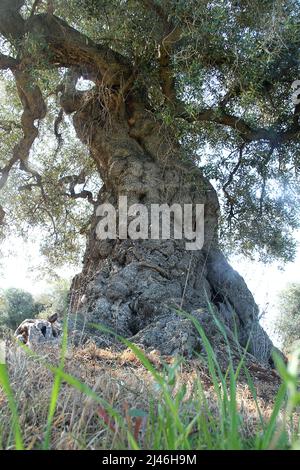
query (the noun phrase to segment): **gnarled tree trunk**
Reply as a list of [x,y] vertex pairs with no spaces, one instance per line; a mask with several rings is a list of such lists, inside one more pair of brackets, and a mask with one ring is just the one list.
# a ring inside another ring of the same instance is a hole
[[[12,157],[1,170],[0,189],[5,185],[11,169],[16,163],[35,180],[35,186],[42,189],[43,178],[29,164],[29,151],[38,133],[36,122],[45,117],[46,107],[40,90],[30,68],[62,67],[69,70],[61,98],[61,104],[65,112],[74,115],[74,125],[78,136],[89,149],[104,184],[99,192],[98,203],[110,203],[117,207],[119,196],[127,196],[129,205],[140,202],[148,207],[152,204],[205,204],[205,238],[203,248],[197,251],[187,251],[184,240],[99,240],[95,234],[98,221],[95,207],[82,273],[74,280],[71,294],[73,311],[82,315],[85,322],[103,323],[121,335],[167,354],[177,353],[188,354],[201,348],[200,338],[190,320],[177,311],[181,309],[195,316],[204,327],[211,342],[216,330],[209,303],[213,305],[219,318],[223,321],[230,337],[237,329],[239,345],[246,346],[249,342],[249,349],[260,361],[268,362],[272,343],[258,324],[258,309],[244,281],[229,265],[219,249],[217,236],[219,207],[215,190],[191,160],[186,159],[175,135],[154,114],[149,103],[153,89],[144,90],[148,82],[130,58],[112,50],[104,44],[97,44],[53,14],[53,7],[45,14],[36,14],[35,10],[39,2],[35,2],[31,14],[24,19],[20,11],[25,2],[21,0],[0,0],[0,33],[18,49],[16,59],[0,53],[0,69],[11,70],[15,79],[18,93],[24,109],[21,122],[23,137],[15,147]],[[157,65],[160,83],[155,84],[159,89],[156,107],[166,104],[177,119],[213,123],[233,128],[245,141],[285,142],[299,134],[299,128],[294,119],[291,128],[275,133],[274,129],[254,128],[239,116],[229,114],[224,108],[225,99],[216,107],[200,110],[195,116],[187,113],[185,105],[177,96],[172,65],[172,49],[182,35],[180,25],[174,26],[162,8],[154,4],[154,13],[163,23]],[[75,90],[78,77],[89,78],[96,85],[89,93]],[[0,223],[5,216],[0,206]],[[152,12],[151,2],[143,2]]]
[[[213,307],[229,332],[238,331],[238,342],[244,347],[249,340],[249,349],[259,360],[267,362],[270,356],[271,342],[258,323],[258,308],[242,277],[231,268],[218,247],[218,222],[219,208],[217,195],[213,187],[193,163],[184,161],[180,147],[167,128],[153,119],[140,99],[130,95],[116,114],[112,96],[105,104],[97,92],[93,91],[81,103],[74,116],[74,123],[78,136],[89,147],[103,181],[103,186],[99,193],[98,204],[109,203],[118,208],[119,196],[128,196],[128,205],[142,203],[148,207],[152,204],[204,204],[205,236],[203,249],[193,251],[186,250],[185,240],[166,239],[162,240],[133,240],[129,239],[99,240],[95,231],[99,220],[95,211],[92,221],[82,273],[74,280],[71,296],[73,313],[77,312],[85,317],[85,322],[101,323],[111,328],[117,333],[148,348],[157,349],[166,354],[190,354],[202,347],[199,335],[189,319],[183,316],[179,310],[192,314],[204,328],[211,340],[217,329],[211,311]],[[74,111],[71,105],[77,98],[66,94],[62,100],[65,110]]]

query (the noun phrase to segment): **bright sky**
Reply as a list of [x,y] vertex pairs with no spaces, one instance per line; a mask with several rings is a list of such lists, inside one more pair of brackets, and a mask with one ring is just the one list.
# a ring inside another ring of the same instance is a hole
[[[278,313],[276,307],[277,297],[280,291],[290,282],[300,282],[300,246],[295,262],[287,264],[284,270],[278,269],[277,265],[273,264],[267,266],[257,262],[251,262],[240,257],[235,257],[230,260],[233,267],[243,276],[255,299],[264,315],[261,322],[272,337],[273,341],[278,344],[276,337],[273,332],[274,322]],[[46,277],[41,276],[38,272],[37,268],[40,264],[42,259],[39,253],[39,237],[35,236],[26,243],[22,242],[18,239],[12,237],[5,242],[2,246],[6,255],[2,261],[2,266],[0,266],[0,288],[17,287],[28,291],[35,295],[48,290],[49,282]],[[74,268],[66,267],[58,271],[58,275],[65,278],[71,278],[75,273],[80,271],[80,268]],[[296,236],[300,243],[300,231]]]
[[[5,257],[1,259],[0,270],[0,288],[16,287],[31,292],[34,296],[44,292],[49,288],[50,279],[38,269],[43,260],[39,252],[39,235],[34,232],[32,239],[28,240],[26,243],[15,237],[10,237],[2,244],[1,249]],[[73,277],[76,273],[80,271],[80,267],[71,267],[67,266],[55,271],[58,276],[68,279]]]
[[[283,270],[278,268],[277,264],[266,265],[257,262],[253,262],[240,258],[234,258],[230,260],[233,267],[243,276],[257,303],[259,305],[262,316],[261,323],[269,334],[276,345],[280,346],[274,330],[274,324],[279,312],[277,309],[278,296],[281,290],[285,288],[287,284],[293,282],[300,283],[300,245],[294,262],[286,264]],[[300,232],[297,237],[300,243]]]

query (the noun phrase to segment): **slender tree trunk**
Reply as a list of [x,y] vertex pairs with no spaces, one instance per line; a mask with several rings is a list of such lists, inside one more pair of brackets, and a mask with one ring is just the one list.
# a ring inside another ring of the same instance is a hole
[[[199,168],[184,160],[181,149],[169,130],[155,120],[140,100],[130,97],[118,113],[110,110],[111,97],[105,104],[93,90],[74,115],[74,123],[78,136],[89,148],[99,170],[103,183],[98,200],[98,204],[109,203],[118,208],[118,196],[127,196],[128,204],[141,203],[148,207],[152,204],[204,204],[205,236],[203,250],[187,251],[184,240],[169,239],[165,240],[98,240],[96,230],[99,217],[94,213],[87,245],[82,273],[74,279],[71,295],[73,311],[83,315],[87,322],[101,323],[111,328],[116,332],[148,348],[157,349],[164,354],[189,354],[202,348],[201,340],[190,320],[177,312],[180,308],[196,317],[212,341],[216,332],[210,302],[230,333],[237,330],[240,344],[245,346],[251,335],[250,350],[260,360],[267,361],[270,354],[271,342],[258,324],[258,309],[244,281],[230,266],[219,249],[217,236],[219,208],[216,192]],[[63,107],[68,108],[66,96]],[[97,341],[101,343],[101,334]]]

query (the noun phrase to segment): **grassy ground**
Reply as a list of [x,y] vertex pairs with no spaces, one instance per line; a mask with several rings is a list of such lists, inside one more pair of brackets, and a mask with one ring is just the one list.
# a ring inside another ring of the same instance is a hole
[[298,354],[293,357],[287,368],[278,356],[276,360],[278,372],[264,367],[250,360],[246,355],[238,360],[232,358],[225,340],[222,351],[216,355],[199,326],[199,331],[205,344],[206,354],[190,360],[170,357],[162,357],[157,353],[147,354],[137,347],[126,342],[127,349],[120,351],[98,349],[94,344],[74,349],[67,348],[66,335],[61,348],[32,352],[12,343],[7,356],[7,364],[0,367],[0,449],[155,449],[299,449],[298,406],[300,402],[298,387]]

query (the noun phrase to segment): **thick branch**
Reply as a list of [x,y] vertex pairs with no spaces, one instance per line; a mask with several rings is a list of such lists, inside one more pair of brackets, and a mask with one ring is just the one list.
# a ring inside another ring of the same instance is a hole
[[15,76],[18,93],[23,106],[23,113],[21,119],[21,125],[23,133],[23,137],[21,139],[15,146],[13,150],[13,155],[6,165],[0,171],[2,175],[0,179],[0,191],[4,186],[8,178],[10,172],[15,163],[20,162],[20,168],[25,171],[32,174],[36,178],[40,178],[39,174],[29,166],[29,154],[33,143],[38,134],[38,130],[35,125],[35,120],[44,119],[46,112],[46,106],[38,86],[32,83],[32,77],[25,72],[15,71]]
[[33,143],[38,134],[38,130],[35,125],[35,121],[45,118],[46,112],[46,106],[39,88],[33,81],[33,80],[29,73],[16,71],[14,75],[16,80],[17,90],[24,109],[21,120],[24,136],[23,138],[15,150],[18,154],[20,161],[25,162],[28,160],[30,150]]
[[181,33],[181,29],[178,25],[174,25],[169,19],[163,8],[153,0],[143,0],[142,3],[146,9],[153,13],[161,24],[162,28],[162,36],[160,39],[158,59],[159,67],[159,72],[161,87],[162,91],[168,102],[168,104],[175,106],[176,100],[176,91],[175,86],[174,73],[171,61],[171,53],[176,42],[180,39]]
[[221,108],[212,108],[210,109],[206,109],[194,115],[190,115],[185,112],[178,111],[177,117],[181,118],[191,123],[200,122],[212,122],[229,127],[237,131],[245,141],[268,141],[275,147],[299,136],[300,134],[300,128],[299,124],[293,124],[287,131],[278,132],[271,128],[252,128],[246,121],[239,117],[227,113]]
[[25,1],[19,0],[0,0],[0,34],[9,39],[17,40],[22,38],[25,32],[25,22],[19,12]]
[[[122,55],[113,51],[108,47],[96,44],[86,36],[82,34],[70,26],[63,20],[51,14],[47,14],[31,15],[27,21],[23,19],[19,12],[20,7],[24,4],[24,1],[10,0],[0,0],[0,33],[9,40],[18,41],[18,46],[22,45],[20,40],[24,37],[25,33],[34,40],[36,40],[40,48],[40,58],[42,58],[44,64],[46,58],[50,64],[67,67],[74,66],[84,66],[90,69],[97,79],[108,85],[119,85],[121,81],[128,78],[131,74],[130,65]],[[26,56],[26,49],[22,54],[23,57],[22,62],[23,66],[30,64],[31,66],[39,60],[39,57]],[[1,55],[0,60],[3,64],[3,68],[11,68],[15,65],[10,58]]]
[[[104,46],[96,44],[86,36],[71,27],[63,20],[53,15],[42,14],[36,15],[29,19],[26,26],[28,33],[33,35],[33,38],[38,37],[41,44],[41,55],[45,61],[45,54],[49,62],[58,66],[62,66],[69,67],[74,66],[81,67],[85,66],[88,69],[95,75],[94,79],[100,80],[107,85],[119,85],[121,80],[128,78],[131,72],[130,65],[125,58],[121,55]],[[32,62],[33,58],[31,57],[27,59]]]
[[3,55],[5,54],[0,53],[0,69],[5,70],[9,69],[13,70],[17,67],[19,62],[15,59],[9,56]]

